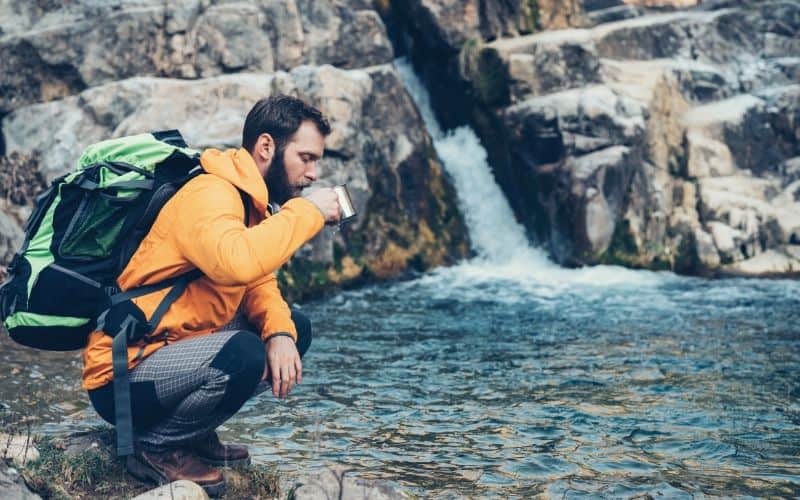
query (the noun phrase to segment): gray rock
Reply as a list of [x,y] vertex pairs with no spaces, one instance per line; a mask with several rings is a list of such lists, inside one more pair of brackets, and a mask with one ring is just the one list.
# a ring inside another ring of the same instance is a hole
[[196,483],[186,480],[179,480],[164,485],[136,496],[132,500],[157,500],[162,499],[167,500],[205,500],[209,498],[205,491]]
[[752,258],[724,266],[722,270],[727,273],[735,275],[754,277],[795,276],[800,272],[800,247],[796,246],[790,246],[782,248],[768,250]]
[[317,1],[267,0],[256,2],[224,2],[216,4],[192,0],[169,4],[154,0],[96,2],[91,0],[79,0],[48,11],[44,16],[38,9],[18,7],[14,2],[0,4],[0,80],[0,114],[28,104],[69,96],[91,87],[136,76],[163,76],[183,78],[207,77],[232,72],[271,72],[275,69],[288,69],[301,63],[330,64],[350,68],[361,67],[391,62],[393,55],[384,27],[377,14],[363,5],[357,10],[338,0]]
[[30,491],[25,484],[24,480],[16,469],[8,467],[0,460],[0,497],[9,499],[30,500],[41,500],[40,496]]
[[412,498],[410,494],[389,481],[369,480],[360,479],[355,471],[339,466],[327,468],[316,474],[300,480],[294,492],[294,498],[298,500],[327,500],[337,498],[343,500],[361,500],[367,498],[379,500],[394,500]]
[[24,239],[24,234],[19,222],[10,217],[5,209],[0,212],[0,263],[4,265],[10,262],[14,254],[21,246]]

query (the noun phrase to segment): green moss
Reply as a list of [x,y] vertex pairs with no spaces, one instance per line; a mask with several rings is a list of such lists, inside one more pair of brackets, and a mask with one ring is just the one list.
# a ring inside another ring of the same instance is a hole
[[674,262],[674,271],[680,274],[684,274],[697,275],[702,269],[702,264],[696,251],[696,243],[693,233],[687,231],[681,235],[676,251]]
[[509,90],[509,82],[510,78],[505,63],[495,49],[485,49],[481,50],[478,59],[478,77],[475,83],[480,97],[484,103],[490,106],[501,106],[506,104],[510,101]]
[[523,32],[530,33],[541,30],[541,21],[540,10],[538,0],[525,0],[522,6],[525,25],[523,28]]
[[593,257],[593,261],[601,264],[618,265],[633,268],[643,268],[655,270],[668,270],[672,268],[672,262],[667,249],[664,245],[657,243],[645,242],[640,249],[634,240],[628,220],[621,220],[616,226],[610,243],[606,251]]
[[278,282],[284,297],[292,301],[320,294],[332,285],[331,284],[328,273],[328,266],[302,257],[295,257],[285,266],[278,272]]
[[483,45],[478,41],[473,39],[465,42],[462,46],[459,56],[459,65],[462,76],[470,82],[477,98],[484,104],[490,106],[502,106],[510,103],[510,94],[509,89],[510,77],[505,63],[495,49]]

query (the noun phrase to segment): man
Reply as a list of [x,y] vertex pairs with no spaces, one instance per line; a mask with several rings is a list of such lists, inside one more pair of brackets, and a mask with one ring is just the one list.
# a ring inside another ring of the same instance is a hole
[[[214,496],[225,488],[221,472],[210,465],[249,461],[246,447],[222,444],[213,429],[235,414],[262,381],[271,386],[274,396],[285,397],[302,378],[301,356],[310,345],[310,322],[289,308],[277,288],[275,272],[300,247],[320,231],[325,222],[335,222],[340,217],[336,193],[328,187],[300,196],[317,178],[317,166],[331,127],[319,111],[295,98],[279,95],[259,101],[246,117],[241,150],[205,150],[200,159],[206,173],[191,180],[168,201],[117,282],[123,290],[168,279],[198,267],[205,275],[190,283],[182,295],[169,308],[148,341],[128,347],[128,356],[136,452],[126,460],[129,471],[137,477],[161,483],[182,479],[194,480]],[[93,406],[105,420],[114,423],[114,407],[111,338],[102,332],[93,332],[84,353],[83,387],[87,389]],[[133,299],[136,305],[149,319],[168,289]],[[268,206],[280,206],[279,212],[270,216]],[[239,310],[245,317],[231,324]],[[243,223],[246,212],[250,215],[247,226]]]

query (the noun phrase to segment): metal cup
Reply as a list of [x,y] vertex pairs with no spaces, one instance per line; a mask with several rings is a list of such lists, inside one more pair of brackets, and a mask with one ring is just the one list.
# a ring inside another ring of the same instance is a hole
[[345,184],[332,187],[337,194],[340,207],[340,224],[347,222],[354,218],[357,214],[351,197]]

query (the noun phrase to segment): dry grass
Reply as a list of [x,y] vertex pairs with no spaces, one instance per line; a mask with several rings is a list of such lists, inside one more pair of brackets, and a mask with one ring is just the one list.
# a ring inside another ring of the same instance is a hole
[[47,184],[46,180],[40,171],[37,155],[29,155],[13,152],[7,156],[0,156],[0,197],[18,205],[32,205],[36,196],[46,188]]
[[[23,479],[30,489],[45,499],[59,499],[102,498],[117,499],[130,498],[156,487],[154,485],[142,483],[128,474],[122,462],[114,453],[115,433],[111,427],[103,427],[89,432],[72,435],[66,438],[32,437],[29,425],[9,421],[8,413],[0,416],[6,422],[0,426],[7,435],[27,435],[39,452],[39,458],[25,465],[21,472]],[[225,470],[227,486],[223,499],[272,499],[280,496],[278,474],[274,469],[259,465],[249,465]],[[6,462],[9,443],[0,443],[0,455]]]

